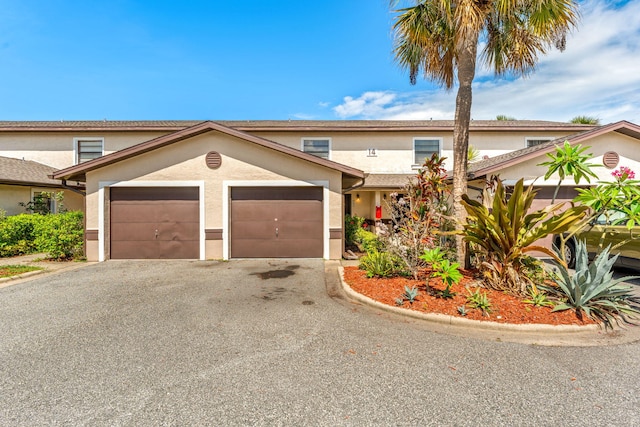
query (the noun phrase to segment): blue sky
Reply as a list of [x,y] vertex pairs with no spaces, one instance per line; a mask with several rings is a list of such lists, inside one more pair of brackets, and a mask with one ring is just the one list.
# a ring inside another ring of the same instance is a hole
[[[407,74],[393,62],[391,26],[393,19],[386,0],[327,0],[308,2],[285,0],[204,1],[126,0],[94,1],[73,0],[0,0],[0,98],[0,120],[169,119],[453,119],[456,92],[446,92],[423,79],[411,87]],[[541,59],[537,72],[525,79],[493,79],[489,72],[481,70],[474,91],[473,119],[491,119],[502,113],[522,119],[568,120],[577,115],[593,115],[605,123],[623,119],[640,123],[640,1],[583,0],[581,26],[570,36],[566,52],[552,52]]]

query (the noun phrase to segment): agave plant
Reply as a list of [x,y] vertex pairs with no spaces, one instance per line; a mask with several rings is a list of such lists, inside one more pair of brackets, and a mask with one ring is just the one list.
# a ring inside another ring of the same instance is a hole
[[633,296],[631,292],[631,286],[621,285],[622,282],[639,278],[630,276],[613,280],[612,267],[619,255],[610,256],[610,247],[605,248],[590,264],[585,242],[579,240],[576,250],[576,265],[574,274],[570,275],[566,267],[558,263],[560,275],[556,278],[557,287],[543,287],[549,292],[564,300],[554,307],[553,311],[560,311],[574,308],[578,317],[582,318],[583,313],[588,317],[601,322],[607,327],[613,327],[613,322],[621,326],[620,322],[633,324],[632,320],[640,315],[640,298]]
[[575,206],[560,212],[563,203],[554,204],[543,209],[529,212],[536,193],[532,186],[524,187],[522,178],[515,185],[509,199],[502,183],[498,179],[491,209],[465,195],[462,202],[468,214],[467,222],[464,226],[464,239],[478,247],[480,254],[480,269],[483,273],[488,286],[495,289],[526,295],[527,288],[534,285],[527,274],[526,253],[535,251],[544,253],[557,261],[562,262],[552,250],[534,243],[550,234],[559,234],[565,232],[573,224],[583,217],[587,208],[583,206]]

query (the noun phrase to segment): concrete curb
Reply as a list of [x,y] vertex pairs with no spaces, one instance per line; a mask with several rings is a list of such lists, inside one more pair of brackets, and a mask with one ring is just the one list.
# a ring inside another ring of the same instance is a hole
[[3,288],[23,283],[36,276],[45,275],[52,275],[77,269],[94,264],[94,262],[77,262],[61,267],[51,268],[43,267],[43,270],[39,270],[28,272],[18,275],[0,279],[0,288]]
[[343,290],[348,297],[364,304],[389,312],[427,321],[446,325],[494,331],[505,331],[531,333],[560,334],[564,334],[572,332],[584,332],[591,331],[595,332],[601,330],[600,326],[596,325],[562,325],[532,324],[507,324],[490,321],[481,321],[462,318],[448,315],[433,313],[424,313],[397,307],[387,305],[374,300],[353,290],[344,280],[344,267],[339,266],[338,270]]
[[24,273],[14,276],[0,278],[0,284],[11,281],[30,277],[48,272],[45,268],[41,270],[36,270]]

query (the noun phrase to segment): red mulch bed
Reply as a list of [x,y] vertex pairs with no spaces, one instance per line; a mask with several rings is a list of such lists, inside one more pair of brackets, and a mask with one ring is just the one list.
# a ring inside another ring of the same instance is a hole
[[[397,306],[396,301],[404,292],[404,286],[411,288],[415,285],[420,292],[412,304],[407,301],[400,307],[426,313],[438,313],[461,317],[457,308],[467,304],[467,286],[472,293],[478,288],[478,280],[471,271],[462,271],[463,277],[459,284],[452,286],[452,292],[456,293],[455,297],[446,299],[433,295],[435,290],[444,290],[445,286],[440,279],[429,279],[430,290],[426,287],[426,279],[418,280],[403,277],[387,278],[366,278],[366,272],[355,267],[344,267],[344,279],[349,286],[357,292],[382,303],[393,306]],[[467,315],[463,318],[504,323],[519,324],[581,325],[596,323],[588,318],[581,320],[577,318],[574,311],[568,310],[553,313],[549,307],[537,307],[531,304],[524,303],[521,298],[498,291],[481,288],[481,293],[486,292],[491,305],[491,311],[488,315],[477,309],[472,309],[467,306]],[[428,277],[425,271],[424,278]]]

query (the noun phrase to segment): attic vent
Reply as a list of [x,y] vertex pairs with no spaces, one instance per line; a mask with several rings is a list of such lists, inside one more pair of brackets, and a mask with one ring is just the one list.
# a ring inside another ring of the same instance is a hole
[[211,169],[216,169],[220,167],[222,162],[221,155],[217,152],[212,151],[212,152],[207,153],[206,158],[206,165]]
[[603,155],[603,165],[608,168],[611,169],[615,168],[618,165],[619,161],[619,157],[618,153],[611,151],[607,152]]

